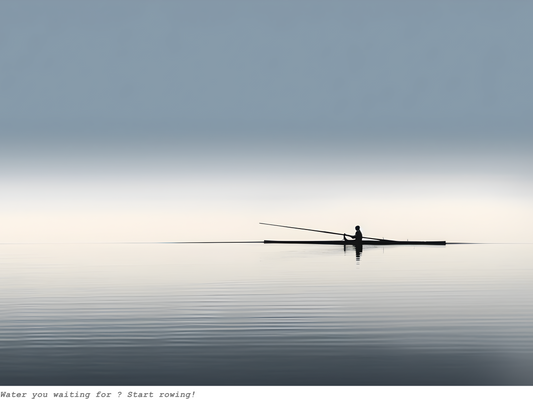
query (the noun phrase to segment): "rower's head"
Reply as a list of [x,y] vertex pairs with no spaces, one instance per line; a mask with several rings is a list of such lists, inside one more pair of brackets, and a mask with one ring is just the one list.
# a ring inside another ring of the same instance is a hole
[[360,230],[360,226],[358,224],[356,227],[355,225],[355,230],[358,231]]

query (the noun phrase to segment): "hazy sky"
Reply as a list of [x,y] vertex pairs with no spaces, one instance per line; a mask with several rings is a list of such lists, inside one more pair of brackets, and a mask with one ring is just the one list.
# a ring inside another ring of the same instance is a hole
[[256,225],[260,221],[308,226],[331,230],[349,230],[359,222],[369,235],[456,240],[531,241],[533,186],[531,152],[533,148],[533,55],[531,51],[533,3],[519,1],[230,1],[2,1],[0,11],[0,243],[25,241],[259,239],[281,234]]

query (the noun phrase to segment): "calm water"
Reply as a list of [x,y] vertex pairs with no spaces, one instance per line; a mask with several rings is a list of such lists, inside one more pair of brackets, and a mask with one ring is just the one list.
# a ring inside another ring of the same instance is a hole
[[227,244],[199,245],[143,244],[99,244],[91,245],[0,245],[0,385],[108,385],[301,385],[464,385],[533,385],[533,245],[450,245],[443,247],[366,247],[359,258],[353,248],[303,245]]

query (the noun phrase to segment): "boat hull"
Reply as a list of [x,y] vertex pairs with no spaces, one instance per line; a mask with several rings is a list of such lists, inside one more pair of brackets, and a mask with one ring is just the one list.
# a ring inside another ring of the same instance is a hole
[[[363,240],[360,244],[367,245],[433,245],[446,245],[446,241],[406,241],[384,240]],[[309,244],[332,245],[356,245],[356,242],[353,240],[333,240],[311,241],[295,241],[269,240],[264,240],[264,244]]]

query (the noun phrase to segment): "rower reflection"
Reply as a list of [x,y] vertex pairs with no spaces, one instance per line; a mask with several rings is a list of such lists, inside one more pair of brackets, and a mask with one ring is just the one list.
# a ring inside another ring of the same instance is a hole
[[[352,247],[352,245],[355,250],[356,260],[359,261],[360,261],[360,257],[362,252],[363,252],[363,244],[361,243],[356,243],[349,246]],[[347,249],[347,245],[344,245],[344,251],[345,253]]]
[[357,243],[354,245],[356,252],[356,260],[359,261],[360,259],[361,254],[363,251],[363,247],[362,243]]

